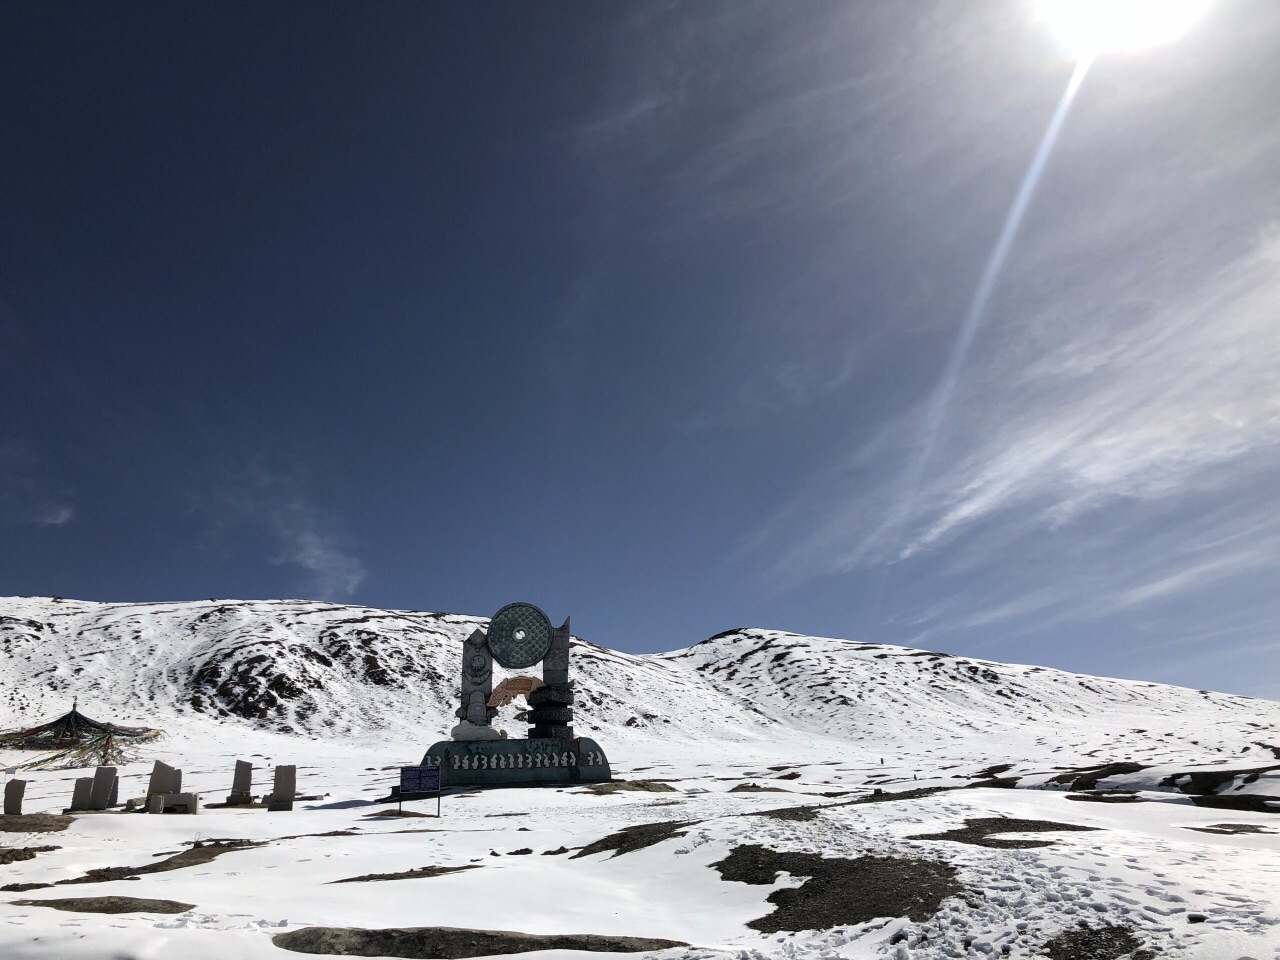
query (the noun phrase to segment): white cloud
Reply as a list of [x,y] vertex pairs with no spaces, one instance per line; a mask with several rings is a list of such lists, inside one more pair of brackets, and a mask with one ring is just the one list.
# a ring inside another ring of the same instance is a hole
[[38,526],[63,526],[75,518],[75,509],[71,504],[49,501],[43,501],[31,514],[31,522]]
[[280,552],[272,558],[274,563],[293,563],[310,572],[309,588],[321,597],[350,597],[368,575],[362,561],[343,546],[342,539],[331,532],[322,532],[323,525],[314,508],[295,500],[269,506],[270,526],[279,542]]
[[70,501],[68,485],[52,477],[41,458],[25,446],[15,442],[0,442],[0,524],[46,527],[59,527],[71,522],[75,516],[75,507]]
[[331,599],[351,597],[368,575],[362,560],[352,549],[337,520],[315,504],[303,492],[305,485],[296,471],[273,470],[254,464],[237,473],[224,475],[216,479],[205,493],[196,498],[195,509],[206,515],[210,535],[225,536],[237,524],[247,523],[266,531],[275,545],[266,559],[276,565],[293,565],[306,572],[299,582],[299,588],[306,596]]
[[1264,244],[1191,291],[1131,315],[1127,303],[1074,316],[1067,305],[1046,306],[1034,320],[1003,329],[1004,344],[970,366],[948,416],[943,439],[914,497],[899,489],[896,468],[917,438],[912,416],[896,424],[897,451],[875,475],[843,467],[828,476],[820,496],[823,506],[810,516],[811,528],[788,552],[781,566],[801,575],[834,572],[931,553],[980,522],[1031,510],[1033,529],[1053,530],[1118,500],[1164,501],[1191,493],[1225,489],[1280,465],[1280,300],[1280,272],[1275,271],[1270,246]]

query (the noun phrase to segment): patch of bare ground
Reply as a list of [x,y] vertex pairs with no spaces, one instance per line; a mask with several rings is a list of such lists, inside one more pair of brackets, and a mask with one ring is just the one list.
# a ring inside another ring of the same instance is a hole
[[751,815],[761,816],[784,821],[803,822],[815,820],[819,814],[817,808],[810,806],[797,806],[756,812]]
[[1160,781],[1160,786],[1173,786],[1186,795],[1213,795],[1220,789],[1237,778],[1244,784],[1256,782],[1261,775],[1280,770],[1280,765],[1270,765],[1259,767],[1189,771],[1171,774]]
[[1005,838],[998,838],[996,834],[1072,831],[1091,831],[1099,828],[1046,821],[996,817],[966,819],[966,827],[933,834],[913,835],[905,838],[915,840],[941,840],[999,849],[1027,849],[1052,845],[1056,841],[1048,840],[1043,841]]
[[[358,835],[359,828],[353,829],[342,829],[310,834],[294,835],[285,836],[277,838],[275,842],[298,839],[309,838],[344,837]],[[229,842],[242,843],[246,841],[225,841]],[[274,842],[272,841],[261,841],[264,842]]]
[[1223,795],[1191,796],[1190,799],[1193,804],[1200,807],[1224,810],[1280,814],[1280,798],[1253,794],[1243,795]]
[[617,953],[633,953],[688,946],[684,942],[647,938],[584,934],[538,935],[515,932],[438,927],[375,929],[371,930],[318,927],[309,927],[273,936],[274,946],[305,954],[405,958],[409,960],[450,960],[548,950],[568,950]]
[[787,793],[792,792],[780,787],[762,786],[753,782],[740,783],[731,788],[728,792],[733,793],[763,793],[767,792],[780,793]]
[[1096,927],[1082,926],[1059,934],[1044,944],[1043,953],[1051,960],[1118,960],[1124,956],[1132,960],[1154,960],[1156,953],[1142,948],[1142,942],[1135,937],[1132,927],[1117,925],[1107,925]]
[[138,898],[119,896],[103,896],[99,897],[69,898],[46,900],[16,900],[11,903],[18,906],[41,906],[64,911],[105,914],[145,913],[178,914],[193,909],[195,905],[170,900]]
[[398,810],[393,808],[387,808],[363,814],[365,817],[384,818],[419,818],[431,816],[431,815],[415,811]]
[[450,866],[428,866],[395,873],[375,874],[369,874],[332,881],[330,883],[372,882],[404,879],[427,878],[445,875],[479,868],[474,865]]
[[738,846],[725,859],[712,865],[724,880],[771,886],[781,873],[809,877],[800,887],[776,890],[766,899],[778,909],[746,925],[765,933],[829,928],[866,922],[881,917],[907,917],[919,923],[934,917],[947,897],[964,896],[970,892],[956,880],[956,870],[948,864],[918,858],[866,856],[854,859],[826,858],[816,854],[775,852],[757,844]]
[[1134,773],[1147,769],[1146,765],[1128,761],[1105,764],[1095,767],[1070,770],[1052,777],[1048,783],[1068,784],[1071,791],[1075,792],[1095,790],[1099,781],[1106,778]]
[[195,843],[191,848],[159,861],[139,867],[107,867],[90,869],[84,875],[44,884],[11,884],[0,887],[0,891],[30,890],[60,885],[106,882],[129,879],[139,876],[175,870],[207,863],[228,852],[260,846],[260,842],[245,840],[213,840]]
[[664,821],[660,822],[631,826],[586,845],[573,855],[572,859],[609,851],[613,851],[614,857],[651,846],[671,838],[683,836],[687,828],[693,825],[698,821]]
[[675,788],[667,780],[650,779],[648,780],[614,780],[601,783],[585,784],[582,792],[587,792],[597,795],[609,795],[625,791],[648,792],[676,792]]
[[1189,827],[1185,829],[1213,834],[1231,835],[1246,834],[1268,834],[1273,832],[1264,826],[1255,824],[1244,824],[1225,823],[1209,825],[1202,827]]
[[7,832],[34,833],[47,833],[64,831],[76,818],[71,816],[54,814],[41,814],[37,813],[22,815],[0,815],[0,833]]
[[854,799],[831,803],[781,808],[765,811],[755,811],[737,815],[742,816],[764,816],[782,820],[812,820],[823,809],[863,804],[915,800],[956,789],[952,787],[930,787],[894,792],[881,791],[862,795]]
[[895,792],[875,792],[858,797],[852,800],[843,802],[834,806],[903,801],[918,799],[955,789],[951,787],[927,787]]
[[1066,800],[1106,803],[1129,803],[1144,802],[1142,798],[1132,791],[1108,790],[1085,792],[1067,794]]
[[44,846],[11,848],[7,847],[0,847],[0,865],[15,863],[34,859],[37,854],[61,849],[53,844]]
[[[1020,777],[1016,776],[1006,777],[1000,775],[1005,773],[1012,768],[1012,764],[1003,763],[990,766],[974,775],[978,778],[967,784],[968,788],[992,788],[1013,789],[1017,787]],[[962,775],[957,775],[957,778],[962,778]]]

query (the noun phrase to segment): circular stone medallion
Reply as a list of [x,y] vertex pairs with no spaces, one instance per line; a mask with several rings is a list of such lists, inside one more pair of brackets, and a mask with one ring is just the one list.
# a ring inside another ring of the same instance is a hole
[[502,666],[509,669],[521,669],[529,667],[543,660],[551,645],[551,624],[545,613],[535,606],[525,603],[512,603],[501,608],[491,619],[488,635],[489,647],[494,659]]

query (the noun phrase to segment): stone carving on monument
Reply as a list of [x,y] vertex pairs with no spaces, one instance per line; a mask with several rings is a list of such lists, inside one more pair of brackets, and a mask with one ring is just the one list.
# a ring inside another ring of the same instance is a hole
[[[431,745],[421,765],[441,767],[441,786],[474,784],[562,783],[610,781],[612,775],[601,747],[589,738],[575,737],[572,729],[573,683],[569,678],[570,620],[557,629],[539,607],[526,603],[507,604],[492,617],[487,631],[476,629],[463,644],[459,708],[454,713],[459,722],[451,730],[451,739]],[[530,726],[527,738],[514,738],[491,725],[499,709],[523,694],[530,708],[523,714]],[[542,663],[542,678],[512,677],[493,688],[493,662],[508,670],[523,670]]]

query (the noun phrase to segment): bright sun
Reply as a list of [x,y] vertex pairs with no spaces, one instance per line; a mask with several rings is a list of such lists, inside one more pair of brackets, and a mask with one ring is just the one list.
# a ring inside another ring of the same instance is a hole
[[1040,14],[1077,57],[1084,59],[1111,52],[1137,50],[1169,42],[1181,36],[1203,16],[1212,0],[1038,0]]

